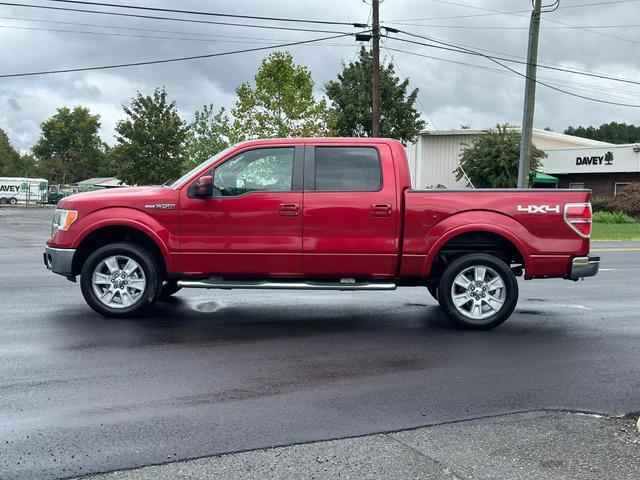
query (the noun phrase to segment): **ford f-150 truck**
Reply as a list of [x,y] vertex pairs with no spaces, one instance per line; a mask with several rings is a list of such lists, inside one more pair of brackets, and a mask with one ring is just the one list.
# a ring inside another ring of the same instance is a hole
[[592,213],[589,190],[416,190],[411,188],[407,159],[402,144],[390,139],[319,139],[277,139],[248,141],[228,148],[168,185],[126,188],[83,193],[64,198],[58,204],[44,254],[46,267],[74,281],[79,274],[82,294],[89,305],[105,317],[131,316],[183,288],[237,288],[335,290],[392,290],[399,286],[425,286],[456,326],[487,330],[505,321],[514,310],[518,297],[517,275],[525,279],[560,278],[575,280],[597,274],[600,258],[589,256]]

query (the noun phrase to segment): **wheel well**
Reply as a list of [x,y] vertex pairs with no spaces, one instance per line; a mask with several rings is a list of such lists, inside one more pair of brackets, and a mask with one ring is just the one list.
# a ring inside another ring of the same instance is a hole
[[446,242],[439,250],[431,267],[430,278],[439,278],[447,265],[457,258],[463,255],[473,253],[484,253],[496,256],[509,265],[516,274],[519,274],[522,270],[524,263],[521,253],[513,243],[507,239],[497,234],[483,231],[473,231],[464,233],[454,237]]
[[126,226],[111,226],[98,229],[92,232],[86,237],[82,241],[76,250],[73,260],[72,271],[73,275],[79,275],[83,265],[86,260],[96,249],[109,244],[117,242],[124,241],[136,244],[144,248],[154,256],[164,277],[166,277],[166,267],[162,253],[160,249],[154,241],[145,233],[135,228]]

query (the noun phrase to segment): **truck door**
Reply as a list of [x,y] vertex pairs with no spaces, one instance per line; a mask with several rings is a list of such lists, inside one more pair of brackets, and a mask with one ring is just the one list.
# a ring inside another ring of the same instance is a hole
[[394,275],[397,265],[399,214],[396,196],[395,175],[391,149],[385,144],[365,145],[356,143],[349,145],[342,142],[338,144],[310,144],[305,147],[303,229],[303,269],[306,277],[388,277]]
[[180,252],[183,272],[190,274],[203,274],[273,276],[302,276],[302,184],[303,146],[270,146],[266,148],[255,148],[240,152],[216,167],[210,174],[213,178],[214,197],[205,199],[192,197],[187,186],[182,189],[180,208]]

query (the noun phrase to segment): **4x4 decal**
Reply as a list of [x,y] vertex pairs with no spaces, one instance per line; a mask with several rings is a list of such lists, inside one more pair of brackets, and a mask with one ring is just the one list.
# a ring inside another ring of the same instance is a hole
[[520,212],[530,213],[532,214],[539,213],[543,214],[550,213],[560,213],[560,206],[558,205],[553,206],[545,205],[528,205],[526,206],[518,205],[516,209]]

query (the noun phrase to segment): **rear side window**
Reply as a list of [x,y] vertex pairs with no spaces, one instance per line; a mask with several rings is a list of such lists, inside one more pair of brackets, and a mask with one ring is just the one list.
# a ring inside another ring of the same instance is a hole
[[378,191],[382,188],[381,164],[377,149],[370,147],[315,147],[315,186],[317,191]]

